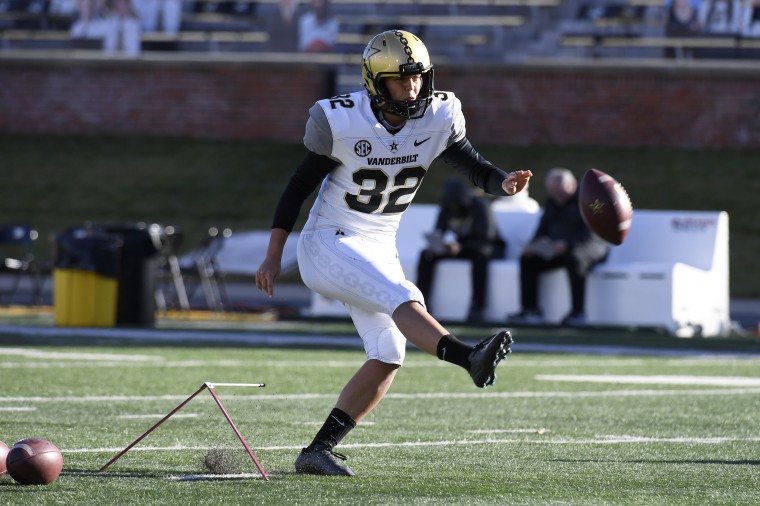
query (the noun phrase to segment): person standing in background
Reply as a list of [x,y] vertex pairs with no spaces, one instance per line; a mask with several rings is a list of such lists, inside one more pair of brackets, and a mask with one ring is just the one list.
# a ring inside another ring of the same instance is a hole
[[328,52],[333,51],[336,45],[339,31],[339,23],[337,19],[331,15],[329,0],[312,0],[310,10],[303,14],[299,21],[299,50],[303,52]]
[[103,43],[103,47],[106,52],[122,52],[134,57],[141,53],[141,33],[140,22],[133,10],[130,0],[110,0],[110,13],[105,21],[106,28]]
[[275,52],[294,52],[298,51],[299,30],[299,19],[301,11],[297,0],[279,0],[275,6],[269,6],[264,15],[267,33],[269,37],[267,45],[267,50]]

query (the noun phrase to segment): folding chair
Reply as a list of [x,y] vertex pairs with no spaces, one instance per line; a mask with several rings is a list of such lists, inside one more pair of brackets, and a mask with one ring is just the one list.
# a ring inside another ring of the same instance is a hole
[[155,290],[156,307],[163,312],[172,308],[178,308],[185,311],[190,309],[189,299],[182,275],[177,253],[184,239],[184,234],[179,228],[172,226],[163,227],[154,223],[149,229],[151,237],[159,254],[155,268],[156,283]]
[[33,249],[34,242],[38,237],[38,232],[26,223],[10,223],[0,227],[0,273],[8,273],[11,278],[10,286],[6,292],[0,286],[0,305],[7,298],[7,305],[12,304],[17,293],[22,279],[27,278],[30,282],[32,289],[32,299],[34,304],[39,304],[41,297],[42,281],[39,275],[38,268]]
[[224,273],[218,268],[216,257],[223,248],[225,240],[232,236],[232,230],[228,228],[220,229],[212,226],[208,231],[208,235],[202,240],[199,246],[180,267],[186,286],[190,287],[188,294],[190,298],[198,287],[202,288],[207,306],[211,311],[223,311],[232,309],[226,288]]

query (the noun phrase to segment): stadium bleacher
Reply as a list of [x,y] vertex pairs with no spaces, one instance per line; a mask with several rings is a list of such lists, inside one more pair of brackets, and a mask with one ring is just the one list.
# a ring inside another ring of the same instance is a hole
[[[487,59],[501,58],[504,46],[516,49],[525,44],[514,44],[521,31],[526,34],[536,31],[527,29],[543,19],[539,11],[557,8],[561,0],[463,0],[452,2],[441,0],[388,0],[381,2],[362,0],[333,0],[331,8],[341,27],[335,52],[354,53],[361,50],[372,35],[388,28],[402,28],[418,33],[436,53],[445,56]],[[254,1],[183,0],[181,31],[173,35],[156,32],[142,32],[143,51],[177,50],[184,51],[265,51],[268,37],[262,12],[277,0]],[[71,39],[69,30],[76,17],[75,13],[65,15],[50,8],[52,0],[37,0],[33,2],[22,2],[15,0],[0,0],[0,46],[4,50],[64,50],[80,48],[81,44]]]
[[[331,0],[331,12],[341,23],[335,53],[358,54],[373,34],[389,28],[403,28],[420,35],[440,62],[446,59],[491,62],[517,61],[534,57],[576,57],[593,58],[616,57],[662,57],[668,49],[688,48],[694,57],[715,58],[757,58],[760,51],[760,37],[736,33],[683,38],[668,38],[664,32],[666,13],[665,0],[388,0],[380,2],[365,0]],[[269,49],[264,13],[273,7],[277,0],[182,0],[182,19],[180,33],[170,34],[158,31],[142,33],[142,51],[231,52],[263,52]],[[56,5],[65,1],[70,8],[77,3],[73,0],[0,0],[0,50],[17,52],[41,50],[63,52],[74,49],[98,49],[98,42],[73,40],[68,31],[77,17],[74,11],[63,12]],[[302,4],[308,4],[308,0],[297,0]]]

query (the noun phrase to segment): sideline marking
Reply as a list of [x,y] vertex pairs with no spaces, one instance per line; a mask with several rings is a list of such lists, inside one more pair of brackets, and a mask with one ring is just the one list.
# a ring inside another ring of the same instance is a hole
[[[74,361],[88,358],[83,354],[71,354],[64,357],[47,356],[43,357],[32,353],[26,354],[12,352],[5,354],[24,356],[31,358],[59,358],[71,361],[66,362],[0,362],[0,368],[17,369],[48,369],[77,367],[86,368],[187,368],[221,366],[228,367],[290,368],[315,367],[314,361],[288,360],[274,361],[242,360],[186,360],[164,361],[164,357],[156,356],[148,360],[139,355],[125,355],[126,359],[122,360],[119,355],[93,354],[98,357],[87,361]],[[633,359],[612,359],[546,360],[524,359],[516,357],[510,363],[509,368],[527,368],[550,367],[610,366],[633,367],[642,365],[643,360]],[[697,365],[702,366],[723,367],[727,365],[738,366],[758,366],[758,359],[748,357],[722,358],[688,358],[668,360],[667,365],[684,367]],[[427,360],[413,359],[405,361],[404,368],[429,368],[448,367],[447,363],[436,360]],[[318,363],[319,368],[355,368],[362,364],[362,360],[332,360]],[[4,350],[0,347],[0,356]]]
[[[598,435],[593,438],[561,438],[553,439],[549,438],[533,439],[526,438],[500,439],[473,439],[453,440],[359,443],[340,444],[340,447],[357,449],[366,448],[390,448],[475,445],[490,444],[541,444],[550,445],[557,444],[566,445],[577,444],[581,445],[596,444],[639,444],[643,443],[694,444],[716,444],[738,442],[760,442],[760,437],[733,437],[723,436],[693,437],[661,437],[614,435]],[[175,445],[159,447],[133,447],[131,451],[151,452],[178,451],[206,451],[214,449],[234,449],[238,447],[202,446],[189,446]],[[123,448],[93,448],[65,449],[61,448],[61,452],[74,454],[89,453],[114,453]],[[293,451],[303,449],[303,444],[294,445],[263,446],[252,448],[256,450],[273,451]]]
[[[108,361],[91,361],[58,363],[54,362],[0,362],[0,367],[7,368],[19,368],[42,369],[83,367],[92,368],[121,368],[125,367],[132,368],[190,368],[220,366],[225,367],[292,367],[296,366],[300,367],[307,366],[316,367],[315,362],[305,362],[291,364],[271,362],[259,362],[252,360],[247,361],[241,360],[200,360],[168,361],[164,362],[162,357],[156,357],[156,360],[148,362],[124,362],[116,360]],[[348,362],[330,361],[318,364],[320,368],[350,368],[354,369],[361,365],[362,360]],[[437,366],[439,364],[431,364]]]
[[[362,360],[337,360],[321,362],[317,364],[313,361],[290,360],[272,361],[242,360],[198,360],[164,361],[162,356],[150,361],[127,361],[100,359],[93,361],[86,361],[74,362],[75,358],[70,356],[71,362],[0,362],[0,367],[7,368],[23,368],[44,369],[77,367],[98,368],[118,368],[122,367],[137,368],[183,368],[220,366],[231,367],[301,368],[309,367],[330,368],[349,368],[354,369],[363,364]],[[576,360],[525,360],[518,358],[510,363],[510,368],[521,367],[535,368],[540,367],[548,367],[613,366],[633,367],[642,365],[643,361],[634,359],[606,360],[602,359]],[[450,367],[447,363],[433,359],[427,360],[412,359],[405,361],[403,367],[407,369],[414,368],[443,368]],[[744,361],[752,362],[751,358]]]
[[23,406],[19,407],[15,407],[7,406],[9,407],[0,406],[0,411],[9,412],[23,412],[34,411],[38,408],[34,407]]
[[760,378],[752,377],[710,376],[680,375],[585,375],[559,374],[557,375],[536,375],[535,379],[539,381],[574,382],[629,384],[683,385],[696,386],[755,387],[760,387]]
[[480,434],[489,434],[512,433],[532,433],[541,435],[552,431],[544,428],[538,428],[536,429],[486,429],[470,430],[466,431],[467,433]]
[[696,365],[702,367],[724,367],[728,365],[733,366],[757,366],[760,361],[757,357],[698,357],[696,358],[684,358],[670,359],[665,362],[669,366],[694,366]]
[[[234,480],[239,479],[262,478],[261,474],[249,473],[239,473],[237,474],[201,474],[178,476],[170,476],[165,479],[173,481],[190,481],[213,480]],[[269,474],[270,478],[273,474]]]
[[[163,414],[134,414],[120,415],[116,418],[123,419],[160,419],[165,417],[165,413]],[[196,413],[178,413],[171,416],[174,418],[196,418],[200,415]]]
[[163,360],[163,357],[152,355],[144,355],[96,353],[45,351],[32,348],[8,348],[2,347],[0,350],[0,355],[5,355],[20,356],[28,358],[76,360],[124,361],[134,361],[141,362],[146,361],[150,362]]
[[[496,398],[585,398],[608,397],[636,396],[721,395],[733,395],[760,394],[760,388],[733,388],[729,389],[707,389],[655,390],[650,389],[638,390],[576,391],[549,391],[499,392],[445,393],[391,393],[386,395],[384,399],[455,399],[490,400]],[[121,402],[173,401],[186,399],[185,395],[172,395],[168,394],[152,396],[77,396],[43,397],[34,396],[26,397],[18,396],[10,397],[0,397],[0,403],[5,402]],[[307,393],[299,394],[228,395],[229,400],[261,401],[306,400],[313,400],[334,399],[336,394]],[[213,402],[211,398],[207,401]]]
[[[134,343],[182,343],[207,344],[215,346],[223,344],[258,345],[276,347],[301,346],[335,346],[344,349],[363,349],[363,342],[356,335],[313,335],[298,333],[263,333],[177,329],[145,329],[24,326],[26,325],[0,325],[0,334],[19,335],[27,335],[35,337],[68,338],[80,339],[90,337],[103,341],[116,340]],[[580,354],[617,355],[726,357],[760,357],[756,351],[728,351],[692,350],[665,348],[654,348],[620,345],[591,345],[524,343],[517,342],[513,347],[514,351],[527,352],[550,352]],[[410,350],[414,346],[409,344]]]

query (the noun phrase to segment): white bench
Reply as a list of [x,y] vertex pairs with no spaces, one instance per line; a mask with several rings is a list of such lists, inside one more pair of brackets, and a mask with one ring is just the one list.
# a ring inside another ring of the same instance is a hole
[[700,334],[707,336],[724,335],[730,330],[729,293],[728,216],[726,212],[701,212],[641,210],[635,211],[630,232],[623,245],[611,249],[609,258],[592,272],[587,285],[586,307],[589,323],[602,325],[663,327],[673,334],[684,337]]
[[[723,335],[730,329],[728,279],[728,215],[724,212],[704,212],[636,210],[630,232],[623,245],[611,247],[609,258],[593,270],[588,279],[586,301],[588,323],[592,325],[660,327],[675,335]],[[491,261],[489,269],[488,299],[484,317],[491,322],[504,322],[507,315],[520,310],[519,255],[537,227],[541,212],[501,211],[496,209],[495,214],[500,233],[508,242],[507,258]],[[438,264],[429,302],[436,317],[448,321],[463,321],[467,315],[471,298],[470,265],[468,260],[448,259]],[[399,257],[408,279],[415,281],[419,254],[426,244],[423,234],[433,229],[438,211],[435,204],[412,204],[402,218],[397,237]],[[540,279],[539,303],[548,323],[558,323],[571,309],[569,281],[565,270],[559,269],[543,274]],[[346,316],[347,312],[341,303],[314,293],[310,312],[316,316]]]

